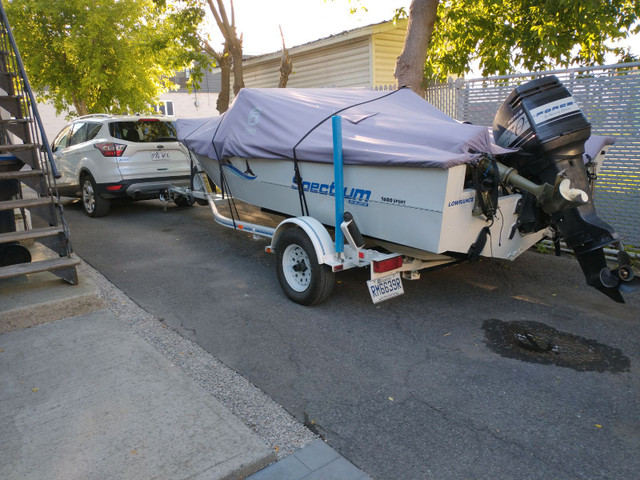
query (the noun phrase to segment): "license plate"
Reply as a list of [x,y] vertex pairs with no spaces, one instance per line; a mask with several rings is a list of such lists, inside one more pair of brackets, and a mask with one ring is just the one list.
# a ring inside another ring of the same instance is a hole
[[397,296],[403,295],[404,291],[399,272],[386,276],[367,281],[367,284],[373,303],[378,303]]
[[152,161],[167,161],[171,159],[170,152],[164,151],[155,151],[151,152],[151,157]]

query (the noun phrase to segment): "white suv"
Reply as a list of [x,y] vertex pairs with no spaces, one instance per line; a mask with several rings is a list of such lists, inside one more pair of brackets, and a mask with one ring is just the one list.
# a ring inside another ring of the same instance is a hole
[[[55,160],[61,175],[57,182],[60,195],[81,196],[84,212],[91,217],[101,217],[108,214],[111,198],[147,199],[156,198],[171,185],[188,186],[190,178],[190,165],[184,149],[177,141],[175,127],[170,118],[159,116],[119,116],[103,114],[95,114],[77,118],[65,127],[56,137],[52,145]],[[185,198],[176,198],[177,206],[186,206],[192,203]]]

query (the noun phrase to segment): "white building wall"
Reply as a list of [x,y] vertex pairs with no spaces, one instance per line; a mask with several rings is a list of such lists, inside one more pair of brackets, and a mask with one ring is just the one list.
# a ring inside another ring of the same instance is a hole
[[[370,85],[370,76],[371,46],[370,37],[361,37],[321,48],[313,49],[292,49],[290,53],[294,69],[289,78],[288,87],[297,88],[326,87],[357,87]],[[245,61],[244,80],[247,87],[260,87],[264,88],[277,87],[279,79],[280,54],[274,54]]]
[[196,92],[194,93],[170,92],[162,95],[159,100],[173,101],[174,105],[174,116],[177,118],[196,118],[209,117],[217,115],[216,104],[218,93],[208,93]]
[[38,103],[37,108],[43,124],[48,143],[51,144],[55,137],[68,122],[66,119],[68,112],[64,112],[59,115],[57,115],[53,106],[48,103]]

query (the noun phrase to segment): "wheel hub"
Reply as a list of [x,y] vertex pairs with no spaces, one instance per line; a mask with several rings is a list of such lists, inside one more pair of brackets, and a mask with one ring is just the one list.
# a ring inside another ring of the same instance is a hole
[[85,181],[83,185],[82,198],[85,206],[86,212],[92,213],[95,206],[95,201],[93,187],[89,181]]
[[308,268],[306,263],[302,260],[301,260],[296,263],[296,264],[292,266],[292,268],[295,272],[299,272],[303,273],[307,271]]
[[287,282],[291,288],[298,292],[302,292],[308,288],[311,282],[311,276],[310,261],[304,249],[298,245],[292,244],[287,247],[282,258],[283,268],[283,272]]

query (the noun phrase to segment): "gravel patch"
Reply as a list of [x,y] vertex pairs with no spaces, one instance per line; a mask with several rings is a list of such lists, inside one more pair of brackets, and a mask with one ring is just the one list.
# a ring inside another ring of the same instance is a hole
[[212,395],[242,421],[282,458],[316,441],[318,437],[265,394],[242,376],[222,363],[194,342],[183,337],[143,309],[101,274],[83,261],[78,268],[78,273],[90,279],[96,285],[99,296],[104,299],[108,309],[119,319],[129,326],[164,355],[176,366]]

